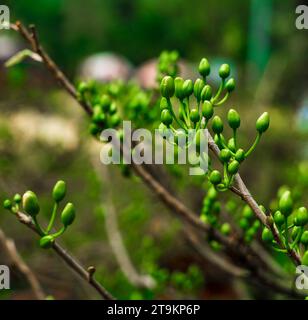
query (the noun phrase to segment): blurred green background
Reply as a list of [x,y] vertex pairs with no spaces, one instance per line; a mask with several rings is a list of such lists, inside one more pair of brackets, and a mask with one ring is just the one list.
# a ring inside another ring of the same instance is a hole
[[[298,173],[307,174],[308,149],[308,40],[308,30],[297,30],[295,26],[295,9],[302,1],[256,0],[245,1],[183,0],[158,1],[154,0],[90,0],[86,1],[76,0],[19,0],[1,2],[9,6],[12,21],[19,20],[26,24],[33,23],[37,26],[41,42],[53,58],[74,81],[81,78],[81,66],[86,58],[93,54],[110,52],[125,58],[129,62],[130,74],[136,75],[141,65],[158,56],[164,49],[177,50],[188,68],[194,67],[203,56],[207,57],[214,67],[225,61],[230,63],[237,80],[237,89],[227,106],[235,105],[242,115],[242,143],[247,145],[254,137],[254,122],[258,115],[266,109],[272,115],[271,128],[254,155],[243,165],[242,172],[249,187],[259,202],[268,205],[282,183],[292,187],[298,184]],[[64,92],[60,90],[43,67],[36,63],[29,61],[7,70],[3,65],[16,48],[23,48],[24,44],[17,34],[1,29],[0,38],[0,155],[0,199],[31,188],[39,194],[44,212],[50,211],[50,189],[59,178],[67,181],[69,189],[69,200],[76,204],[78,217],[69,234],[65,234],[61,242],[86,265],[96,265],[98,277],[113,294],[120,298],[234,298],[266,296],[264,292],[256,292],[230,280],[203,263],[184,240],[180,225],[137,178],[125,179],[118,168],[111,168],[108,179],[103,176],[98,164],[100,146],[93,142],[87,131],[88,124],[81,111]],[[34,235],[1,210],[0,226],[9,237],[13,238],[24,259],[36,273],[45,291],[57,299],[80,298],[96,298],[95,293],[70,273],[53,254],[39,249]],[[155,289],[144,289],[133,286],[118,266],[105,231],[105,218],[102,206],[107,190],[111,191],[121,233],[128,252],[137,270],[154,278],[158,284]],[[168,181],[186,204],[198,211],[201,205],[203,192],[199,184],[184,171],[184,177],[171,174]],[[12,291],[0,291],[0,298],[25,299],[33,297],[30,289],[21,275],[13,270]],[[226,108],[220,113],[226,118]]]

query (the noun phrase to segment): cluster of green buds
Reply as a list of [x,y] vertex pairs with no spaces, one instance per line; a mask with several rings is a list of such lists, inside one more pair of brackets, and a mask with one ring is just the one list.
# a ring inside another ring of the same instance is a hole
[[118,108],[115,97],[118,93],[119,88],[115,85],[110,85],[108,88],[108,92],[100,94],[98,86],[92,82],[80,82],[78,86],[78,100],[87,102],[91,106],[92,110],[92,114],[91,123],[89,129],[91,134],[97,137],[100,132],[104,129],[109,128],[114,128],[118,127],[121,122],[121,117],[118,111]]
[[[260,221],[255,219],[255,216],[251,208],[247,205],[245,205],[242,210],[241,209],[240,216],[238,222],[239,226],[243,231],[244,238],[245,242],[250,243],[254,238],[258,232],[261,226],[261,225]],[[266,210],[261,206],[260,206],[261,210]]]
[[[199,78],[194,82],[190,79],[185,80],[180,77],[165,76],[162,80],[160,86],[161,95],[162,97],[160,102],[161,118],[161,123],[159,127],[162,131],[167,128],[172,130],[176,137],[184,131],[187,134],[190,129],[195,129],[197,133],[199,129],[206,129],[208,122],[212,117],[214,113],[214,106],[219,105],[226,101],[230,92],[234,90],[235,82],[233,78],[232,78],[227,81],[228,85],[225,84],[226,73],[221,73],[223,86],[222,84],[216,93],[213,97],[213,90],[211,86],[206,83],[206,79],[210,72],[210,66],[207,60],[205,58],[201,60],[199,67],[199,72],[202,78]],[[178,102],[178,110],[177,115],[171,100],[172,96],[176,98]],[[225,89],[227,91],[226,95],[221,99],[219,100],[220,96]],[[183,130],[176,130],[173,125],[176,124],[178,128]],[[190,97],[194,97],[196,102],[191,101]],[[224,64],[221,68],[226,68]]]
[[210,180],[222,191],[227,190],[232,183],[235,175],[239,170],[241,163],[253,152],[260,140],[262,134],[268,129],[270,121],[268,113],[265,112],[257,119],[256,124],[257,135],[255,140],[251,147],[246,151],[238,145],[238,131],[241,121],[240,116],[235,109],[229,109],[227,117],[228,126],[233,130],[233,135],[228,141],[223,135],[224,126],[223,122],[219,116],[215,116],[212,121],[212,129],[215,135],[214,139],[220,150],[220,160],[224,167],[223,178],[222,174],[218,180],[219,173],[217,170],[213,171],[210,176]]
[[264,227],[262,234],[263,241],[271,245],[274,250],[287,253],[289,249],[295,250],[302,258],[302,264],[307,265],[308,267],[308,232],[307,228],[308,224],[308,213],[305,207],[296,208],[290,190],[285,190],[278,193],[279,198],[277,210],[273,211],[270,221],[276,226],[279,232],[279,237],[285,248],[280,248],[277,243],[270,229]]
[[[176,138],[179,134],[186,133],[191,129],[199,130],[207,128],[209,121],[212,120],[212,129],[214,133],[214,139],[220,150],[220,159],[224,167],[223,176],[219,171],[210,169],[209,176],[210,181],[218,190],[223,191],[227,190],[232,183],[235,175],[238,171],[241,163],[253,152],[260,140],[262,134],[268,129],[270,121],[267,111],[261,115],[256,122],[257,137],[251,147],[246,151],[238,145],[237,133],[241,123],[240,114],[234,109],[230,109],[227,118],[228,124],[233,132],[233,136],[228,140],[223,136],[224,126],[222,119],[218,116],[214,116],[214,108],[224,103],[235,88],[235,82],[234,78],[229,78],[230,74],[230,67],[226,64],[221,65],[219,72],[221,83],[215,95],[212,88],[207,82],[207,78],[210,73],[210,65],[207,59],[203,58],[200,62],[199,67],[199,72],[201,76],[194,83],[191,79],[185,80],[180,77],[165,76],[161,82],[160,89],[162,98],[160,102],[161,116],[161,122],[159,129],[163,131],[167,128],[172,130]],[[174,96],[178,101],[179,105],[177,115],[170,99]],[[192,107],[191,96],[194,96],[196,102]]]
[[219,201],[218,200],[218,192],[215,188],[211,183],[208,183],[208,189],[206,194],[203,200],[203,204],[200,219],[204,222],[221,231],[221,233],[227,236],[231,234],[232,230],[231,226],[228,222],[222,223],[220,222],[219,218],[221,211],[221,205]]
[[163,77],[168,75],[172,77],[176,77],[179,71],[178,61],[179,59],[179,55],[177,51],[163,51],[160,55],[158,60],[157,69],[157,80],[159,84],[163,78]]
[[56,238],[62,235],[66,230],[73,222],[75,218],[75,209],[74,205],[70,202],[66,204],[61,213],[61,221],[63,225],[58,232],[52,232],[57,214],[58,208],[61,201],[65,198],[66,192],[66,183],[60,179],[55,185],[52,191],[52,197],[54,201],[54,206],[50,218],[48,226],[44,229],[39,223],[37,217],[40,211],[40,207],[38,199],[36,195],[33,191],[26,191],[22,197],[18,194],[15,195],[12,200],[6,199],[3,204],[4,208],[15,214],[22,208],[24,212],[28,214],[31,218],[40,236],[39,245],[43,248],[51,248]]

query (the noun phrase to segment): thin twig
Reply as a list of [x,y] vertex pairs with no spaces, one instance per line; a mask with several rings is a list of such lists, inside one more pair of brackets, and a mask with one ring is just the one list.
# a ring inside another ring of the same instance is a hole
[[[238,172],[235,176],[235,183],[236,187],[231,187],[230,190],[242,198],[242,200],[246,202],[253,211],[261,223],[265,226],[269,228],[272,232],[275,240],[280,247],[285,249],[280,237],[278,231],[276,227],[273,223],[269,223],[268,216],[262,211],[257,203],[249,191]],[[299,265],[301,262],[300,258],[296,251],[295,251],[290,248],[286,248],[289,256],[295,265]],[[216,156],[219,157],[220,151],[210,134],[208,134],[209,140],[209,147]]]
[[195,250],[199,253],[200,257],[208,263],[212,264],[224,271],[229,275],[236,278],[242,279],[257,286],[262,287],[268,288],[272,291],[278,293],[291,297],[300,298],[304,298],[305,294],[297,291],[290,285],[285,285],[285,279],[283,279],[284,282],[278,281],[268,277],[265,273],[255,270],[251,272],[245,269],[236,266],[223,257],[218,255],[211,250],[209,246],[203,243],[201,244],[196,235],[191,229],[188,225],[187,228],[183,229],[184,232],[187,236],[189,242]]
[[183,231],[186,236],[186,238],[194,249],[209,263],[214,265],[228,274],[235,277],[246,278],[249,276],[250,272],[247,270],[237,266],[230,262],[222,256],[217,254],[206,244],[199,241],[199,237],[197,236],[195,231],[190,226],[186,225]]
[[[98,282],[94,279],[93,274],[87,270],[72,256],[63,248],[55,241],[52,248],[62,260],[82,278],[88,282],[100,295],[103,299],[110,300],[114,300],[114,297]],[[18,211],[16,214],[17,219],[23,224],[25,225],[33,231],[38,234],[39,233],[31,218],[22,212]]]
[[6,237],[2,229],[0,229],[0,243],[2,243],[2,245],[7,255],[11,261],[12,264],[17,267],[27,280],[37,300],[43,300],[47,297],[43,290],[37,278],[30,268],[24,261],[18,252],[15,243],[12,239]]
[[[139,274],[132,262],[128,252],[124,244],[123,238],[118,226],[116,209],[115,209],[112,198],[112,192],[109,187],[104,194],[103,203],[104,203],[106,226],[106,231],[109,241],[114,253],[116,259],[120,268],[129,281],[131,283],[135,286],[140,288],[144,288],[153,289],[157,283],[152,276],[145,274]],[[105,166],[101,166],[101,170],[99,171],[102,175],[104,181],[109,181],[110,178]]]

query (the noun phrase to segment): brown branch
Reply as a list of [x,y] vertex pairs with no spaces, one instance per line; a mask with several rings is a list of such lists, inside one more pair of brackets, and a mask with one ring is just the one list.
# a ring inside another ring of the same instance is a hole
[[288,281],[289,286],[285,284],[285,279],[283,279],[284,283],[275,280],[268,277],[264,272],[260,272],[260,270],[254,270],[251,272],[245,269],[236,266],[223,257],[213,252],[210,247],[200,242],[198,238],[191,228],[188,225],[187,228],[183,229],[184,233],[189,242],[192,246],[199,254],[202,259],[208,263],[214,265],[228,274],[232,277],[242,279],[259,287],[267,288],[274,292],[282,294],[291,297],[300,298],[304,298],[305,294],[297,291],[292,288],[292,284]]
[[[94,278],[92,272],[87,270],[72,256],[63,248],[55,241],[52,248],[63,261],[82,278],[88,282],[100,295],[103,299],[110,300],[114,300],[114,297],[98,282]],[[23,224],[25,225],[33,231],[38,234],[39,233],[31,218],[22,212],[18,211],[16,214],[17,219]]]
[[39,42],[37,33],[34,24],[30,28],[31,32],[30,33],[19,20],[15,24],[11,24],[11,29],[16,31],[20,33],[26,41],[30,43],[33,51],[40,55],[44,63],[50,72],[60,85],[65,88],[65,89],[83,108],[90,116],[92,114],[92,110],[90,106],[84,101],[80,101],[78,98],[77,92],[74,86],[68,79],[61,70],[49,56],[42,47]]
[[[247,262],[253,269],[257,267],[256,258],[258,259],[257,253],[252,251],[251,249],[234,239],[223,236],[219,231],[202,222],[197,215],[171,194],[145,170],[145,166],[140,166],[133,163],[131,165],[133,170],[154,192],[171,211],[181,216],[185,221],[209,234],[213,238],[221,243],[234,254],[241,258],[242,262]],[[31,34],[19,21],[16,24],[11,26],[13,30],[18,31],[31,45],[33,50],[41,56],[44,63],[51,73],[65,90],[81,105],[88,115],[92,114],[91,107],[86,104],[86,102],[79,100],[76,90],[70,82],[58,67],[43,49],[39,43],[34,27],[31,27],[32,31]],[[235,193],[243,198],[251,207],[254,211],[256,215],[262,223],[268,226],[267,221],[264,217],[264,215],[250,194],[248,190],[238,189],[233,187],[231,190]],[[210,149],[217,155],[219,154],[219,150],[214,141],[210,141],[209,144]],[[299,260],[296,253],[293,250],[289,255],[298,262]],[[236,176],[236,181],[239,181],[239,175]]]
[[[106,225],[105,227],[109,242],[119,266],[123,273],[132,284],[137,287],[142,288],[152,289],[156,286],[156,282],[154,278],[147,274],[139,274],[130,257],[124,244],[121,232],[120,232],[117,219],[117,213],[113,202],[112,195],[113,197],[111,188],[108,188],[104,194],[103,200],[105,212],[105,219]],[[100,166],[99,169],[95,162],[94,166],[97,170],[102,176],[102,180],[107,181],[111,179],[108,172],[104,166]]]
[[[263,225],[269,228],[272,232],[275,240],[280,247],[287,250],[289,256],[295,265],[301,264],[301,260],[297,252],[289,248],[285,248],[285,247],[280,238],[279,233],[276,227],[273,223],[269,223],[268,216],[262,211],[257,203],[249,191],[239,174],[235,174],[235,185],[229,189],[234,193],[238,195],[242,200],[246,202],[253,211],[255,215]],[[209,140],[209,147],[215,155],[215,156],[219,157],[220,151],[210,134],[208,134]]]
[[37,278],[30,268],[24,261],[18,252],[14,242],[13,240],[6,237],[3,231],[3,230],[0,229],[0,243],[2,243],[2,245],[8,257],[11,261],[12,264],[17,267],[27,280],[37,300],[43,300],[47,297],[43,290]]
[[216,266],[223,271],[228,274],[235,277],[246,278],[249,276],[250,272],[247,270],[239,267],[235,265],[229,261],[224,257],[215,253],[209,246],[204,243],[201,243],[194,229],[187,225],[183,229],[184,235],[185,233],[186,238],[190,244],[200,256],[204,258],[207,262]]

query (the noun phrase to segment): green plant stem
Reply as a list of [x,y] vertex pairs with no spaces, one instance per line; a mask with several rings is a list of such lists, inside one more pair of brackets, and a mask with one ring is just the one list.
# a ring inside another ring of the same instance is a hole
[[289,248],[289,234],[288,230],[289,231],[287,222],[288,218],[286,216],[285,218],[285,246],[288,250]]
[[[223,138],[222,140],[222,136],[223,135],[219,134],[217,135],[220,143],[223,147],[224,148],[229,149],[227,145],[225,143]],[[234,156],[234,154],[230,149],[230,151]]]
[[258,131],[258,133],[255,140],[253,144],[250,148],[245,154],[245,158],[249,156],[254,150],[259,142],[261,137],[261,135]]
[[290,249],[294,249],[294,248],[299,241],[303,232],[304,231],[302,227],[301,227],[299,232],[294,241],[291,243],[290,248]]
[[222,98],[224,99],[222,99],[218,102],[217,103],[213,103],[214,106],[217,106],[222,105],[226,100],[227,102],[227,100],[229,96],[229,92],[227,92],[225,96]]
[[224,181],[226,186],[230,185],[229,184],[229,178],[227,170],[227,163],[225,162],[223,163],[224,175]]
[[184,102],[184,106],[185,108],[184,107],[186,118],[185,118],[186,120],[186,126],[187,124],[188,128],[191,128],[191,123],[189,115],[190,111],[189,104],[187,101],[186,105]]
[[38,232],[40,236],[42,236],[46,235],[46,234],[40,226],[37,220],[36,216],[32,217],[34,224],[37,229]]
[[52,228],[56,217],[58,207],[58,203],[55,203],[53,209],[52,213],[51,218],[48,225],[46,229],[46,233],[48,234]]
[[225,80],[223,78],[221,82],[221,83],[217,92],[215,96],[213,96],[215,97],[211,99],[211,103],[214,105],[216,101],[219,97],[224,87]]
[[233,136],[235,148],[237,151],[237,130],[235,129],[233,129]]
[[273,249],[278,252],[285,253],[289,252],[285,249],[278,248],[273,246]]
[[66,228],[66,227],[63,226],[59,231],[51,235],[55,238],[56,238],[60,236],[65,232]]

